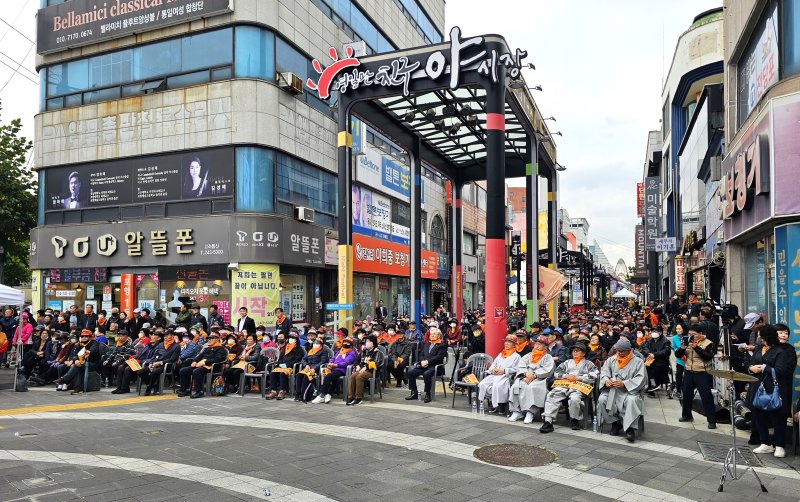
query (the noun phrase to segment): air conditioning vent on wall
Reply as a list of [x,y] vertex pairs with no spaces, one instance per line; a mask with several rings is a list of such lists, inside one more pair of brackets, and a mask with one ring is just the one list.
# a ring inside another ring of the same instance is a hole
[[295,218],[300,221],[308,222],[313,223],[315,218],[315,213],[313,209],[306,207],[295,207]]
[[278,74],[278,78],[277,78],[279,87],[293,94],[303,94],[303,83],[300,77],[291,72],[283,72]]

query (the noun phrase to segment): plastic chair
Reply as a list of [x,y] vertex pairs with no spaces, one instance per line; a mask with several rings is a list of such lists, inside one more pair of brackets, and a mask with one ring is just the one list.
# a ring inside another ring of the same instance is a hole
[[[166,378],[169,373],[171,378],[174,378],[173,374],[174,368],[174,363],[167,363],[164,365],[164,369],[159,376],[158,383],[155,394],[162,394]],[[137,388],[137,395],[141,395],[141,390],[143,385],[142,379],[138,377]]]
[[223,372],[224,363],[220,362],[221,363],[214,363],[210,371],[206,374],[204,387],[206,396],[210,396],[211,390],[211,386],[213,379],[217,376],[222,376]]
[[248,379],[259,382],[259,390],[263,390],[262,381],[262,377],[266,363],[266,358],[260,354],[258,359],[256,362],[254,371],[249,374],[246,370],[241,373],[239,384],[239,396],[242,398],[247,391],[247,383]]
[[377,389],[382,400],[382,379],[381,375],[386,368],[387,358],[385,350],[381,351],[379,347],[376,358],[376,363],[377,367],[369,381],[370,402],[374,402],[374,398],[375,390]]
[[262,399],[266,397],[267,380],[271,371],[275,366],[280,356],[280,352],[278,348],[274,347],[269,347],[261,351],[261,357],[263,357],[265,361],[263,370],[261,373],[261,380],[260,384],[261,390],[261,395]]
[[[473,374],[477,376],[480,375],[479,380],[482,380],[485,376],[486,371],[493,361],[493,357],[484,353],[477,353],[471,355],[467,360],[466,366],[469,367],[471,365]],[[468,393],[468,397],[471,404],[472,400],[472,393],[473,391],[477,392],[478,384],[471,384],[461,380],[457,380],[453,382],[453,398],[451,408],[454,408],[456,393],[455,391],[459,389],[466,389]]]
[[448,362],[449,354],[449,350],[445,355],[443,362],[435,366],[434,369],[433,383],[431,391],[431,400],[436,400],[436,380],[439,379],[443,386],[443,394],[446,399],[446,388],[447,386],[445,381],[446,377],[446,365]]
[[[295,392],[295,377],[299,372],[302,368],[301,365],[301,361],[293,365],[292,369],[292,373],[289,378],[289,384],[288,395],[293,396]],[[307,350],[301,346],[297,347],[303,352],[303,357],[307,356]]]

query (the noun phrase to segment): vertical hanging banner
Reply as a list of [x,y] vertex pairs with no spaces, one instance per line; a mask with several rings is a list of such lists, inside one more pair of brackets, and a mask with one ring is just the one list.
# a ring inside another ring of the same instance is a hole
[[635,277],[647,277],[647,253],[645,247],[645,230],[643,225],[636,225],[635,230]]
[[640,218],[644,216],[645,198],[645,194],[644,183],[637,183],[637,216]]
[[133,289],[134,279],[134,274],[121,274],[120,307],[122,311],[129,315],[131,314],[134,308],[134,293]]
[[684,259],[685,258],[676,256],[675,259],[676,288],[676,292],[681,293],[686,292],[686,273]]
[[656,251],[656,241],[660,234],[659,229],[659,221],[661,208],[660,182],[659,177],[649,177],[645,178],[645,208],[645,223],[646,251]]
[[242,264],[232,275],[232,291],[233,311],[237,312],[242,307],[248,308],[248,316],[254,319],[256,325],[264,325],[268,327],[275,327],[274,309],[279,306],[280,294],[280,269],[278,265],[253,264]]
[[[775,227],[774,231],[775,245],[776,303],[776,318],[778,323],[786,324],[790,329],[790,336],[788,342],[794,350],[796,355],[800,355],[800,224],[788,224]],[[800,397],[800,368],[795,368],[792,385],[793,393],[792,402],[796,402]]]

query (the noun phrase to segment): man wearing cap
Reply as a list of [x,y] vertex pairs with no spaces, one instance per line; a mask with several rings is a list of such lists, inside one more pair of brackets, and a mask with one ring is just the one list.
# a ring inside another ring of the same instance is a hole
[[[545,422],[539,430],[543,433],[548,433],[554,430],[553,424],[561,404],[566,399],[568,403],[568,407],[572,430],[580,430],[579,422],[583,417],[583,410],[581,404],[585,394],[576,389],[554,386],[547,395],[543,416]],[[587,348],[583,342],[576,342],[572,348],[572,358],[563,363],[556,368],[554,374],[556,380],[566,380],[572,382],[580,382],[593,386],[600,372],[595,365],[586,358]]]
[[123,329],[116,332],[114,345],[110,347],[101,362],[101,374],[104,387],[110,387],[112,378],[117,374],[120,364],[125,364],[124,360],[134,355],[135,351],[134,345],[132,341],[129,337],[127,331]]
[[166,328],[168,323],[168,319],[163,315],[164,311],[160,308],[155,308],[155,315],[152,321],[153,325],[157,327]]
[[429,341],[422,346],[418,352],[418,361],[413,368],[409,368],[408,372],[409,388],[411,393],[405,400],[413,400],[418,399],[418,392],[416,379],[422,375],[424,382],[424,389],[425,393],[424,402],[427,403],[431,401],[431,397],[430,393],[436,376],[435,373],[436,366],[444,362],[447,355],[448,349],[447,345],[442,343],[441,332],[438,328],[430,328],[429,333]]
[[175,363],[180,355],[180,345],[176,343],[173,329],[169,329],[164,332],[163,342],[157,344],[150,357],[149,364],[142,368],[138,373],[142,383],[146,388],[144,395],[148,396],[152,393],[157,391],[160,376],[164,371],[166,364]]
[[192,314],[184,303],[180,304],[179,311],[176,316],[175,322],[177,326],[183,327],[188,330],[192,324],[191,320],[192,318]]
[[544,408],[547,395],[547,379],[552,376],[555,366],[552,356],[547,353],[548,338],[541,335],[534,340],[534,349],[519,359],[514,371],[515,375],[510,392],[510,410],[514,413],[509,417],[509,421],[517,421],[525,416],[525,423],[529,424],[533,422],[536,410],[540,412]]
[[521,358],[525,356],[533,350],[529,341],[528,334],[522,329],[518,329],[515,333],[515,342],[516,346],[515,349]]
[[478,399],[482,402],[486,397],[487,392],[491,395],[491,399],[489,409],[489,413],[506,413],[501,407],[506,407],[509,397],[509,393],[511,378],[516,371],[519,362],[521,358],[517,350],[517,337],[513,335],[507,335],[504,340],[504,347],[500,354],[495,358],[478,385]]
[[186,362],[179,371],[180,387],[177,392],[178,397],[183,397],[191,395],[191,399],[203,397],[206,376],[214,364],[227,361],[228,351],[220,342],[220,334],[213,332],[208,336],[205,344],[202,349],[193,359],[191,363]]
[[685,366],[683,377],[682,402],[682,414],[678,421],[683,422],[693,422],[692,404],[696,388],[700,396],[708,424],[709,429],[716,429],[715,405],[711,390],[714,384],[713,378],[708,372],[712,365],[716,345],[713,341],[706,338],[705,327],[701,324],[694,324],[687,330],[690,338],[689,343],[682,341],[681,345],[675,353],[676,358],[684,358]]
[[72,363],[66,373],[56,381],[57,384],[68,386],[71,382],[75,382],[71,396],[82,392],[84,381],[84,375],[86,371],[96,371],[99,366],[101,357],[98,344],[93,338],[93,332],[87,329],[80,331],[78,346]]
[[634,442],[638,425],[638,417],[644,414],[644,405],[642,395],[647,385],[646,369],[643,358],[634,357],[630,340],[622,336],[616,343],[613,348],[617,351],[615,357],[609,357],[603,366],[601,373],[600,382],[601,393],[598,399],[598,413],[604,422],[611,422],[611,434],[617,436],[624,430],[628,442]]

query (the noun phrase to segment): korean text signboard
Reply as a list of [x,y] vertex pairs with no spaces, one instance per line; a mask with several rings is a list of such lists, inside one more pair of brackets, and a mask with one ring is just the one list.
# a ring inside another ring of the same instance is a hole
[[384,240],[391,240],[392,228],[392,207],[390,199],[377,193],[357,185],[351,187],[353,204],[352,217],[352,226],[353,232]]
[[686,291],[686,270],[685,265],[684,258],[676,255],[675,260],[676,288],[676,292],[681,293]]
[[[385,275],[408,276],[410,272],[410,248],[399,243],[389,242],[358,234],[353,234],[353,270],[357,272],[364,272]],[[443,256],[427,250],[421,250],[421,278],[436,279],[438,274],[439,256]],[[443,265],[446,267],[446,260]]]
[[645,234],[644,225],[636,225],[635,230],[635,277],[647,277],[647,253],[645,247]]
[[779,37],[778,30],[779,24],[777,5],[775,5],[769,15],[763,18],[752,37],[751,42],[737,65],[737,88],[740,123],[749,114],[771,86],[779,81],[779,52],[778,47]]
[[275,320],[274,309],[279,306],[280,296],[280,271],[278,265],[249,264],[243,264],[232,272],[232,291],[233,311],[237,312],[242,307],[246,307],[248,311],[248,316],[254,319],[256,325],[275,326]]
[[641,218],[644,216],[645,196],[644,183],[637,183],[637,217]]
[[410,169],[407,165],[391,160],[381,153],[381,151],[369,146],[365,145],[357,159],[355,179],[368,186],[408,203],[410,199],[410,190],[411,186]]
[[661,209],[661,203],[660,182],[659,177],[649,177],[645,178],[645,233],[646,251],[656,251],[656,241],[660,234],[659,227],[659,221]]
[[[800,357],[800,224],[788,224],[775,227],[774,232],[775,241],[776,315],[777,322],[785,324],[791,329],[788,342]],[[793,391],[792,401],[796,402],[800,396],[800,368],[796,368],[794,374],[792,385]]]
[[162,201],[194,200],[232,196],[234,192],[234,159],[232,148],[220,148],[186,153],[142,157],[55,168],[45,170],[46,182],[46,210],[80,209]]
[[192,20],[231,12],[233,8],[233,0],[72,0],[40,9],[37,15],[37,53],[42,54],[51,53],[120,37],[134,33],[139,33]]

